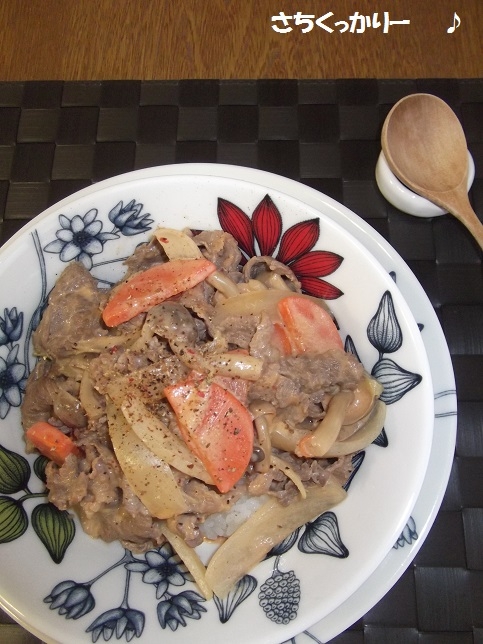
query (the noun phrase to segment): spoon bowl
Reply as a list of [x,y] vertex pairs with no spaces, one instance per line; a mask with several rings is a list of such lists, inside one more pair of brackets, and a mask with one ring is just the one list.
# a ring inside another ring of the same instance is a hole
[[382,148],[388,165],[396,177],[409,188],[447,211],[459,219],[467,228],[483,249],[483,226],[470,204],[467,191],[468,173],[468,153],[466,139],[461,125],[456,115],[446,102],[433,95],[420,93],[406,96],[393,106],[384,123],[381,138]]

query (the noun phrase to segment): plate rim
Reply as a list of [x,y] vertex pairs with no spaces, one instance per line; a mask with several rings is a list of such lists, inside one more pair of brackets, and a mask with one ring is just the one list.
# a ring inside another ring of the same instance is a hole
[[[21,235],[52,213],[73,202],[102,190],[130,181],[174,175],[202,175],[232,179],[254,183],[264,187],[269,187],[303,202],[318,210],[323,204],[324,210],[323,215],[334,220],[330,213],[325,212],[325,208],[329,208],[342,216],[348,217],[356,227],[364,231],[365,225],[370,230],[365,232],[377,240],[379,234],[343,204],[320,192],[293,180],[260,170],[238,166],[231,166],[220,164],[196,164],[188,163],[142,169],[122,174],[91,185],[69,196],[54,204],[35,217],[7,241],[3,247],[5,251]],[[307,201],[307,195],[320,204],[319,208],[313,203]],[[387,254],[391,255],[396,252],[388,245],[390,250],[385,249]],[[399,258],[409,272],[410,271],[403,259]],[[24,625],[29,630],[33,632],[31,625]],[[11,613],[16,621],[20,621],[16,615]],[[353,231],[345,231],[354,236]],[[335,220],[338,225],[344,227],[341,223]],[[381,261],[376,257],[377,263]],[[303,196],[296,193],[302,192]],[[381,236],[382,241],[387,244]],[[9,612],[8,606],[5,610]]]

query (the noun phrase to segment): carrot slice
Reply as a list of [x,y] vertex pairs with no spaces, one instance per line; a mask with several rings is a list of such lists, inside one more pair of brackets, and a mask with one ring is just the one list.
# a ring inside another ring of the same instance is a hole
[[52,425],[44,421],[40,421],[35,423],[27,430],[26,435],[27,439],[36,447],[39,452],[60,466],[64,463],[66,458],[71,454],[78,456],[82,456],[82,452],[71,439],[60,430]]
[[189,448],[202,461],[221,493],[229,491],[243,475],[249,463],[253,450],[253,438],[254,434],[252,418],[247,408],[229,391],[215,382],[209,382],[201,376],[192,374],[186,379],[165,388],[165,394],[176,415],[181,433]]
[[216,266],[205,257],[194,259],[174,259],[162,264],[156,265],[142,272],[134,274],[116,289],[103,311],[102,316],[106,325],[110,327],[116,326],[131,319],[141,312],[145,312],[169,298],[193,287],[202,281],[216,270]]
[[292,351],[297,354],[306,352],[323,353],[331,349],[337,348],[342,349],[343,343],[336,326],[330,314],[326,310],[310,299],[296,296],[289,296],[278,301],[278,309],[292,346]]
[[279,350],[282,355],[286,356],[292,354],[292,341],[286,328],[284,324],[277,321],[275,321],[273,325],[273,329],[272,342],[275,347]]

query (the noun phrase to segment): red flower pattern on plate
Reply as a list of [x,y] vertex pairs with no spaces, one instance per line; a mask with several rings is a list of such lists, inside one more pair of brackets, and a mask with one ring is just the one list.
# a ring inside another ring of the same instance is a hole
[[[251,218],[238,206],[223,198],[218,198],[218,219],[223,230],[233,235],[246,259],[255,255],[269,255],[289,266],[294,272],[301,284],[304,293],[328,300],[339,298],[343,293],[339,288],[322,279],[331,274],[339,267],[344,257],[329,251],[312,250],[320,235],[320,224],[318,218],[303,221],[292,226],[283,233],[283,222],[281,214],[271,197],[267,194],[256,207]],[[278,254],[274,254],[278,245]]]

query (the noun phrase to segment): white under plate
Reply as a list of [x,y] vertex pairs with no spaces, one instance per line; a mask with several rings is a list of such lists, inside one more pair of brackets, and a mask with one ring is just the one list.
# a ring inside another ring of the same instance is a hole
[[[371,445],[342,505],[305,529],[262,562],[224,602],[204,602],[165,551],[135,557],[117,544],[106,544],[88,538],[77,524],[75,537],[65,550],[69,526],[62,529],[52,521],[50,555],[30,526],[20,538],[1,545],[0,605],[20,623],[46,641],[77,644],[106,639],[139,637],[140,644],[158,641],[186,643],[191,641],[265,644],[285,641],[310,628],[311,637],[326,640],[337,635],[376,603],[410,564],[435,517],[447,483],[455,442],[456,403],[451,365],[442,331],[426,295],[402,259],[377,233],[344,206],[309,188],[279,176],[240,167],[205,164],[188,164],[146,169],[99,183],[53,206],[5,244],[0,257],[13,270],[16,243],[32,243],[38,261],[19,268],[29,276],[28,285],[8,287],[10,301],[2,301],[5,319],[15,327],[18,321],[13,294],[17,288],[19,302],[38,298],[18,310],[25,311],[25,325],[34,314],[40,296],[47,292],[61,268],[83,244],[83,260],[94,265],[96,277],[107,280],[120,277],[120,259],[146,238],[154,222],[175,227],[220,227],[215,210],[219,198],[251,214],[268,193],[282,213],[279,234],[288,247],[291,232],[300,221],[320,219],[320,235],[310,248],[343,254],[344,262],[321,282],[327,289],[342,285],[348,294],[330,302],[345,336],[349,333],[367,369],[383,362],[390,370],[398,393],[388,407],[387,433],[377,445]],[[376,288],[363,287],[363,301],[351,293],[351,257],[344,255],[344,230],[348,246],[374,272]],[[31,470],[23,490],[6,496],[21,503],[27,521],[45,500],[33,495],[43,489],[34,472],[34,457],[27,457]],[[21,453],[17,410],[12,403],[11,415],[0,423],[0,443],[14,453]],[[404,333],[402,347],[373,336],[387,315],[395,315]],[[356,325],[348,320],[347,298],[363,313]],[[416,409],[421,436],[410,421],[403,439],[404,419],[414,419]],[[8,327],[10,344],[20,344],[13,331]],[[12,364],[18,359],[13,346],[9,353]],[[371,341],[365,329],[373,318]],[[51,561],[55,543],[58,563]],[[124,564],[137,563],[128,574]],[[399,548],[392,549],[402,531]],[[432,404],[436,398],[436,422]]]

